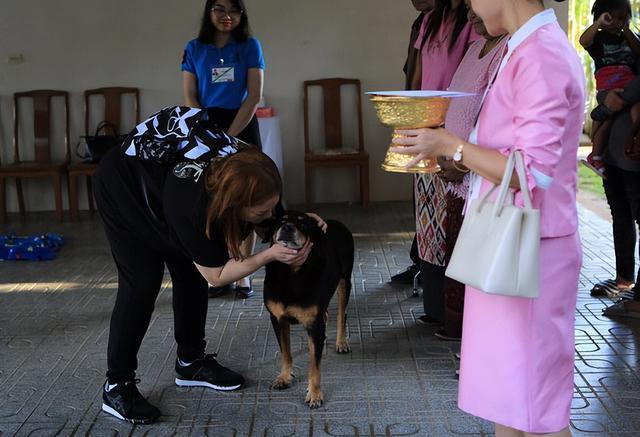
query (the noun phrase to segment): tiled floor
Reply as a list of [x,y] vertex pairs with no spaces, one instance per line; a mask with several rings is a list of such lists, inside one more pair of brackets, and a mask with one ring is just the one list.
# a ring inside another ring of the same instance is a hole
[[[387,284],[389,276],[405,266],[412,223],[409,204],[378,204],[365,212],[358,207],[334,206],[319,208],[324,216],[343,220],[354,232],[357,246],[354,291],[349,306],[348,333],[353,353],[339,356],[330,348],[322,359],[325,406],[312,412],[303,404],[307,367],[306,340],[300,327],[294,327],[292,341],[297,382],[289,391],[275,391],[268,388],[278,369],[278,348],[259,294],[245,302],[229,296],[209,301],[208,351],[217,352],[222,362],[244,373],[248,381],[246,389],[228,394],[201,389],[180,389],[173,384],[174,343],[169,282],[164,285],[151,326],[139,356],[141,389],[164,413],[160,422],[151,426],[132,426],[118,421],[100,411],[109,318],[116,287],[115,271],[98,219],[85,216],[80,224],[47,224],[51,216],[37,216],[22,224],[15,220],[0,233],[11,229],[19,233],[55,231],[64,233],[67,241],[58,259],[51,262],[0,263],[0,436],[32,436],[75,435],[108,436],[122,435],[141,436],[408,436],[491,435],[491,426],[456,409],[455,353],[459,345],[433,339],[433,330],[413,323],[421,313],[421,301],[411,297],[411,288],[395,288]],[[599,314],[608,301],[591,298],[587,292],[594,282],[614,275],[610,225],[586,210],[580,210],[585,259],[576,319],[576,371],[572,423],[574,435],[606,436],[640,436],[640,391],[639,352],[640,323],[613,322]],[[329,344],[335,339],[335,318],[330,317]],[[261,290],[260,274],[254,284]]]

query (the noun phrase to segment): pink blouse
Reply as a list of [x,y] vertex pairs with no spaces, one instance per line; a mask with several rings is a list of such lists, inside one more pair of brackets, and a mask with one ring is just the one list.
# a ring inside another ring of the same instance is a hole
[[482,57],[480,55],[487,42],[485,39],[474,42],[469,48],[459,66],[449,86],[449,90],[474,94],[471,96],[452,100],[446,116],[445,127],[454,134],[466,140],[469,136],[475,124],[486,88],[498,69],[505,51],[505,47],[508,41],[508,37],[503,37],[489,53]]
[[[528,181],[534,207],[541,210],[541,237],[546,238],[572,235],[577,231],[578,221],[576,202],[577,176],[577,152],[584,119],[585,95],[585,75],[578,57],[558,23],[552,10],[547,10],[535,16],[510,39],[506,63],[486,97],[478,122],[477,144],[498,150],[505,155],[515,149],[521,150],[525,158]],[[485,194],[491,185],[487,180],[481,180],[479,195]],[[522,201],[518,193],[515,200],[522,206]]]
[[465,25],[451,49],[449,47],[455,25],[454,16],[445,19],[436,35],[432,35],[428,41],[422,46],[426,27],[432,13],[427,13],[423,20],[419,35],[416,41],[415,48],[421,50],[422,79],[421,90],[447,90],[454,75],[469,45],[473,42],[482,39],[473,29],[473,27],[469,22]]

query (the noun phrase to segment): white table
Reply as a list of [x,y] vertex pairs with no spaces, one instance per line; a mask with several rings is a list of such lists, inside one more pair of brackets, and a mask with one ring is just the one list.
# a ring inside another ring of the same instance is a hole
[[258,118],[261,139],[263,152],[269,156],[275,163],[283,179],[284,174],[282,143],[280,128],[280,121],[279,117],[275,116],[271,117]]

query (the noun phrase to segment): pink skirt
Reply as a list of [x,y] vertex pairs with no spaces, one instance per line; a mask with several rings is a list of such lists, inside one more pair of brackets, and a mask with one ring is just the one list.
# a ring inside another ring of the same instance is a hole
[[582,256],[579,233],[570,236],[540,240],[540,296],[535,299],[519,298],[491,295],[467,286],[465,299],[458,406],[465,412],[499,424],[530,433],[556,433],[568,426],[573,389],[575,309]]

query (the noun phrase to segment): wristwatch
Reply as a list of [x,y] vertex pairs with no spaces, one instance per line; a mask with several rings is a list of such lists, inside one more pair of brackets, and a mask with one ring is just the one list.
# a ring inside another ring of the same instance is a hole
[[464,146],[463,144],[460,144],[457,148],[455,153],[454,153],[452,157],[454,162],[461,163],[463,158],[462,154]]

